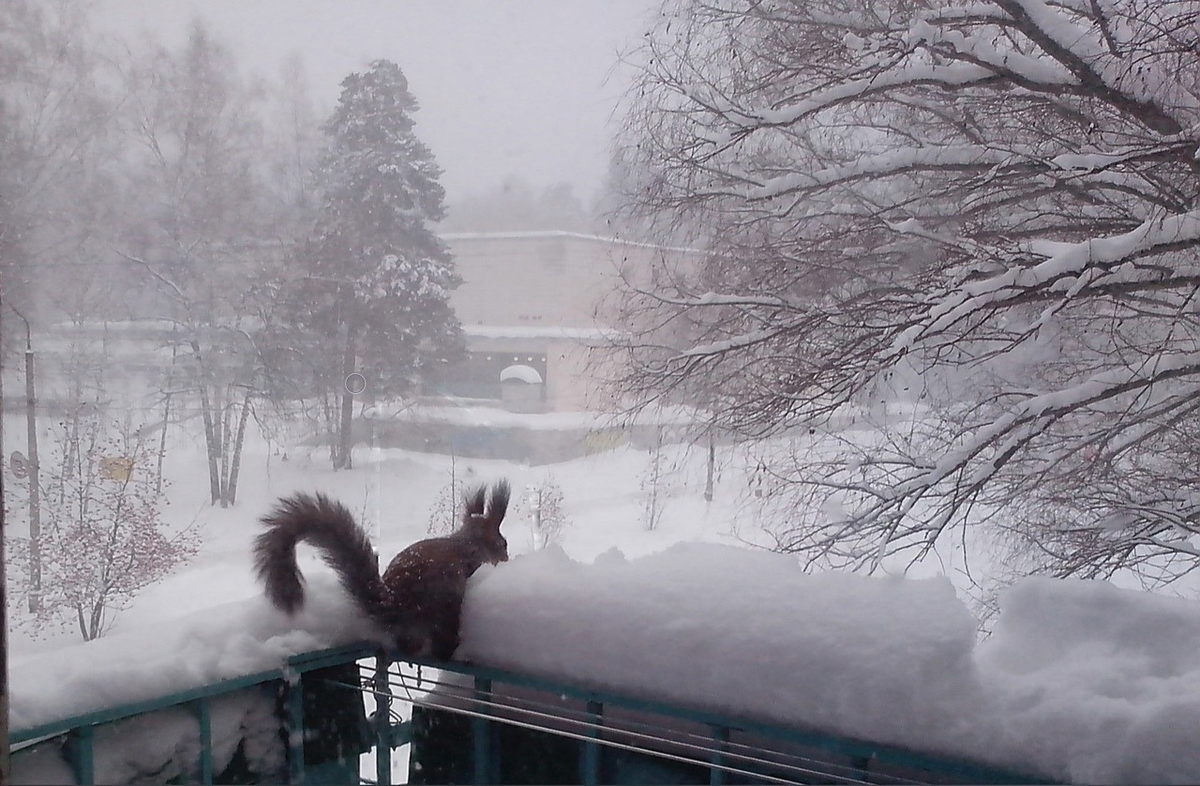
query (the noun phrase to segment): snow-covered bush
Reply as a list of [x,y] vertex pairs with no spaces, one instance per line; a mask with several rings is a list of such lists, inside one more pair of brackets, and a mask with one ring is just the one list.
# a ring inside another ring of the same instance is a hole
[[[39,537],[11,537],[11,576],[30,616],[23,623],[40,632],[74,625],[85,640],[96,639],[110,628],[119,612],[141,590],[165,577],[195,554],[199,542],[191,530],[173,530],[161,517],[162,508],[167,502],[165,492],[156,481],[154,448],[138,437],[93,417],[79,422],[76,427],[56,430],[56,441],[42,460]],[[28,522],[28,479],[22,495],[20,483],[9,482],[6,514],[9,522]]]

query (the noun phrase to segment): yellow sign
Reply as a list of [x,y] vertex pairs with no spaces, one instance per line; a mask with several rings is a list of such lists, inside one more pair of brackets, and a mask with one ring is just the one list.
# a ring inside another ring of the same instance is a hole
[[121,457],[107,456],[101,458],[100,470],[101,478],[126,482],[131,479],[134,466],[134,460],[129,457]]

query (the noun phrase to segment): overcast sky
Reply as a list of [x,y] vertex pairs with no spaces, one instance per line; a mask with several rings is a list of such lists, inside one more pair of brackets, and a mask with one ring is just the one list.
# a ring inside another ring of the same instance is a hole
[[612,110],[629,74],[617,66],[617,53],[643,36],[657,0],[96,0],[97,20],[108,29],[130,35],[146,28],[171,45],[183,41],[192,15],[201,16],[235,50],[242,71],[276,76],[290,53],[302,54],[313,93],[323,107],[333,107],[342,77],[381,56],[400,64],[421,107],[417,117],[417,134],[431,147],[445,172],[443,179],[450,200],[494,187],[510,174],[519,174],[537,187],[568,181],[582,198],[589,199],[605,174],[612,131]]

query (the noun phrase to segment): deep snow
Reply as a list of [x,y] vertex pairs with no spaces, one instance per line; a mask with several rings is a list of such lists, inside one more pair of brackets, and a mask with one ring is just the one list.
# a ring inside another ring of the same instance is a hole
[[[570,521],[560,546],[533,553],[526,508],[516,507],[503,527],[514,559],[478,573],[469,590],[461,658],[780,722],[798,723],[893,744],[973,758],[1033,774],[1091,783],[1195,782],[1200,779],[1200,606],[1192,602],[1116,588],[1109,583],[1028,579],[1005,592],[990,638],[980,641],[977,622],[946,577],[911,579],[804,573],[793,558],[738,546],[731,523],[747,513],[748,474],[731,452],[721,457],[714,503],[703,503],[703,451],[669,448],[661,493],[665,511],[656,531],[645,531],[643,512],[649,456],[623,448],[550,467],[526,467],[494,461],[456,460],[455,473],[483,480],[507,475],[518,490],[549,476],[561,484]],[[252,578],[248,548],[260,516],[277,496],[299,489],[325,491],[343,500],[378,532],[381,553],[389,555],[424,535],[430,504],[449,477],[450,457],[363,449],[352,472],[331,473],[320,452],[293,451],[285,462],[277,445],[253,443],[240,503],[230,511],[208,507],[197,483],[176,482],[171,515],[200,527],[204,544],[194,563],[139,596],[110,636],[89,644],[72,644],[69,634],[38,641],[17,635],[11,667],[13,728],[276,666],[288,654],[368,636],[315,554],[302,556],[312,601],[301,616],[290,620],[267,606]],[[180,444],[172,454],[172,477],[185,479],[201,459],[194,445]],[[110,757],[104,766],[126,773],[131,762]]]

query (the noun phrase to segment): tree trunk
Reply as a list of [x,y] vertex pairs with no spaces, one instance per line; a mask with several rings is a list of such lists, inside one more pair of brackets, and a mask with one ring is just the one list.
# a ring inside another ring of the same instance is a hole
[[335,465],[336,469],[352,469],[351,455],[352,441],[353,396],[348,389],[347,379],[356,370],[356,348],[355,335],[352,327],[347,326],[346,344],[343,359],[343,383],[341,393],[341,414],[339,428],[339,443],[338,458]]
[[231,462],[228,482],[226,490],[227,501],[229,505],[235,504],[238,479],[240,468],[240,456],[243,449],[245,430],[250,410],[251,392],[246,392],[236,434],[232,448]]
[[156,494],[161,493],[167,436],[167,429],[169,421],[172,395],[171,390],[174,384],[175,363],[177,359],[178,343],[173,334],[171,346],[172,352],[171,366],[167,381],[167,393],[165,394],[164,411],[162,431],[157,459],[156,474]]
[[[202,378],[199,383],[199,390],[205,433],[207,455],[210,479],[210,488],[211,504],[217,504],[220,500],[220,478],[218,460],[221,451],[206,381]],[[197,371],[203,376],[203,362],[198,342],[194,338],[190,343],[197,366]]]
[[90,640],[88,636],[88,628],[83,613],[83,609],[81,605],[76,605],[78,627],[81,633],[81,637],[86,641]]
[[220,476],[221,507],[228,507],[230,503],[229,496],[229,481],[230,477],[232,444],[233,440],[232,431],[233,406],[231,385],[223,393],[221,415],[221,443]]
[[91,612],[88,641],[98,639],[101,632],[103,618],[104,602],[104,597],[95,602]]
[[156,464],[156,481],[155,488],[156,494],[161,493],[162,489],[163,469],[167,436],[167,426],[170,414],[171,397],[172,393],[167,393],[165,397],[163,421],[159,447]]
[[714,487],[715,463],[715,446],[713,433],[711,428],[708,433],[707,467],[706,472],[706,480],[704,492],[704,501],[709,502],[713,501]]

